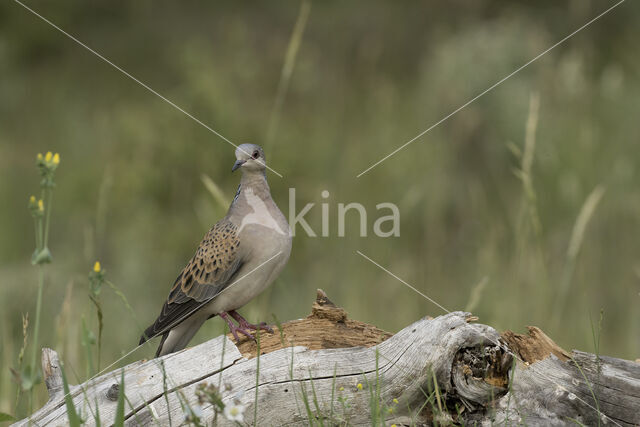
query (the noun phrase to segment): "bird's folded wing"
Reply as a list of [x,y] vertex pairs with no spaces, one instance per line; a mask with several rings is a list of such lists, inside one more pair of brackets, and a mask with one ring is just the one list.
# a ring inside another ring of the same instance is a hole
[[213,226],[205,236],[193,257],[177,278],[157,320],[145,332],[143,339],[149,339],[164,333],[176,326],[214,298],[235,280],[238,272],[243,263],[237,231],[237,226],[227,220],[222,220]]

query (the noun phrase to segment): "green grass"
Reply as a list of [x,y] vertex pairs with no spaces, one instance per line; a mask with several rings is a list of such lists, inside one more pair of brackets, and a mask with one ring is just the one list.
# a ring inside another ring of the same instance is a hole
[[260,356],[261,358],[260,349],[260,328],[256,332],[257,345],[256,350],[256,380],[255,387],[254,410],[254,424],[257,425],[258,415],[258,399],[259,395],[260,375]]
[[63,382],[63,390],[65,394],[64,397],[66,409],[69,425],[72,427],[78,427],[83,424],[83,420],[77,410],[73,402],[73,398],[71,394],[68,382],[63,367],[61,367]]
[[118,427],[122,427],[124,425],[125,405],[124,407],[125,397],[125,388],[124,373],[124,369],[122,372],[118,396],[114,426]]

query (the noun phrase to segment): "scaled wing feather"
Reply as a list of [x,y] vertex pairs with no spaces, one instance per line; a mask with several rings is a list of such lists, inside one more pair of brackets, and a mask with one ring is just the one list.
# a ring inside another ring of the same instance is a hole
[[228,286],[233,283],[242,264],[242,258],[239,254],[239,239],[237,233],[237,226],[224,218],[214,225],[206,234],[193,257],[177,278],[157,320],[146,330],[141,342],[164,333],[173,328],[211,300]]

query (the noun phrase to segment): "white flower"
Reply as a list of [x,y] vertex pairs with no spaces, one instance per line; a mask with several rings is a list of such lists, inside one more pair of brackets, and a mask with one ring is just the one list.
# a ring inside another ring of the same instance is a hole
[[242,423],[243,421],[243,414],[245,407],[235,400],[226,404],[224,410],[223,414],[226,419],[230,421],[236,421]]

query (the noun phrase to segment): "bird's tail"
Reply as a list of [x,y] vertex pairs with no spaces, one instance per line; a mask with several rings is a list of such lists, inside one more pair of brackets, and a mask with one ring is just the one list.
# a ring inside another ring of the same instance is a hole
[[[154,325],[150,325],[144,332],[141,336],[138,345],[142,345],[149,340],[154,338],[158,336],[158,334],[154,333]],[[170,332],[168,331],[162,334],[162,338],[156,351],[155,357],[158,357],[161,353],[164,344]]]
[[154,334],[153,325],[148,328],[140,338],[140,345],[148,340],[157,336],[163,336],[158,346],[155,357],[158,357],[184,349],[205,321],[209,318],[214,316],[204,317],[201,315],[193,315],[182,322],[175,327],[164,332]]
[[[161,352],[163,351],[163,347],[168,336],[169,336],[169,332],[165,332],[162,336],[162,338],[159,344],[155,354],[155,357],[158,357],[164,354]],[[168,353],[163,353],[165,354],[169,353],[167,352]]]
[[154,325],[151,325],[144,331],[140,338],[138,346],[143,344],[147,341],[158,335],[154,334],[154,328],[153,330]]

